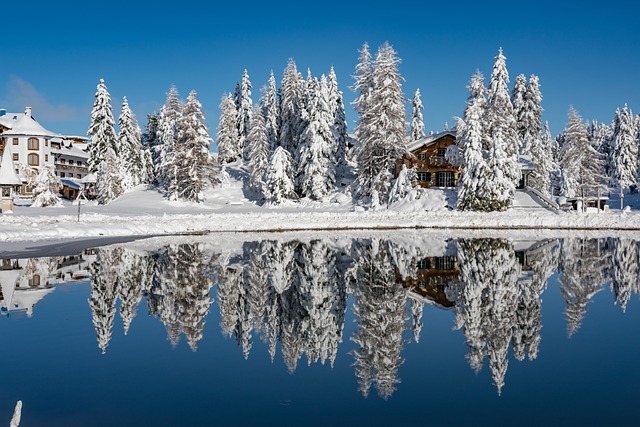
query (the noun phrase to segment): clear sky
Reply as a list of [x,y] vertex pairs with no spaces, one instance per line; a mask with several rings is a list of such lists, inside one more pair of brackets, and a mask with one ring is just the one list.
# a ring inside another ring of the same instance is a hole
[[[2,53],[0,57],[0,107],[20,113],[27,104],[33,107],[33,115],[50,130],[65,134],[85,134],[98,80],[104,78],[113,100],[115,116],[125,95],[143,127],[147,114],[159,109],[172,82],[184,97],[195,88],[203,105],[212,137],[216,134],[220,97],[232,89],[246,67],[253,85],[253,100],[257,102],[259,91],[273,68],[278,82],[289,58],[295,58],[299,71],[321,75],[334,66],[347,104],[355,98],[349,88],[360,47],[366,40],[374,51],[387,39],[403,59],[399,70],[406,80],[403,88],[408,99],[418,87],[423,96],[426,129],[436,131],[462,113],[467,95],[466,86],[475,69],[480,69],[488,80],[498,47],[503,47],[512,83],[518,73],[539,75],[545,112],[553,133],[562,131],[570,104],[585,118],[610,122],[616,108],[626,103],[639,113],[640,28],[638,21],[640,2],[625,0],[614,2],[568,1],[490,1],[388,2],[384,7],[373,1],[271,2],[253,1],[215,3],[144,1],[33,1],[13,4],[4,8]],[[356,117],[350,105],[346,105],[350,129]]]

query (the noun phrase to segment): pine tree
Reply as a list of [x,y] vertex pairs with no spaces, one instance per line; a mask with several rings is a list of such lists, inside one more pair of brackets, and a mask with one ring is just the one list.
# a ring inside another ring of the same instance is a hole
[[346,163],[347,137],[347,126],[342,93],[339,89],[336,75],[333,67],[331,67],[327,80],[327,84],[329,89],[330,107],[332,111],[333,123],[332,129],[333,135],[333,142],[334,162],[337,167]]
[[242,147],[240,144],[240,138],[237,127],[238,119],[238,112],[232,96],[229,94],[223,96],[220,105],[220,114],[217,137],[218,151],[218,158],[221,164],[234,162],[242,158]]
[[202,108],[195,91],[191,91],[184,107],[182,119],[179,126],[178,142],[175,147],[175,177],[174,184],[170,186],[168,190],[170,198],[187,201],[200,202],[204,200],[203,192],[206,186],[210,171],[209,162],[209,147],[211,142],[206,125],[204,123],[205,119],[201,110]]
[[151,184],[152,183],[156,183],[155,170],[154,166],[156,163],[155,154],[156,156],[158,146],[160,142],[158,131],[158,113],[147,114],[147,124],[145,127],[145,131],[142,135],[142,158],[144,166],[143,183]]
[[487,107],[485,95],[484,78],[478,70],[472,77],[468,88],[470,93],[464,115],[464,119],[458,120],[457,129],[457,138],[456,143],[459,147],[460,151],[461,164],[463,171],[458,183],[458,210],[491,210],[489,195],[486,188],[490,186],[488,165],[485,158],[486,153],[482,146],[484,138],[483,118]]
[[525,137],[528,131],[525,115],[526,117],[526,102],[525,100],[527,92],[527,81],[524,74],[519,74],[515,79],[511,95],[511,100],[513,107],[513,112],[515,120],[515,126],[518,139],[518,154],[525,154]]
[[35,181],[35,185],[33,189],[33,202],[32,207],[44,207],[61,206],[62,204],[59,194],[62,185],[59,179],[49,167],[43,165]]
[[404,163],[390,190],[389,195],[389,203],[390,205],[396,202],[403,200],[417,184],[416,179],[417,178],[415,168],[408,169]]
[[90,156],[88,165],[90,172],[97,173],[101,164],[105,159],[107,154],[107,149],[111,148],[117,156],[116,134],[114,128],[115,121],[112,113],[111,100],[110,95],[104,83],[104,79],[100,79],[95,96],[94,104],[91,115],[91,122],[87,134],[90,136],[91,142],[89,149]]
[[540,92],[539,78],[535,75],[531,75],[526,88],[526,92],[524,98],[524,113],[522,119],[522,124],[525,132],[521,133],[523,144],[520,154],[532,156],[532,159],[537,166],[541,158],[535,158],[533,153],[537,149],[536,145],[540,143],[542,128],[542,115],[543,109],[541,105],[542,100],[542,96]]
[[249,134],[249,147],[250,151],[248,168],[250,175],[250,187],[256,192],[261,193],[264,180],[265,173],[269,164],[269,145],[268,133],[263,112],[265,109],[260,106],[256,105],[254,109],[250,124],[251,130]]
[[531,147],[531,154],[532,160],[536,166],[535,175],[531,177],[529,184],[540,191],[547,196],[551,196],[551,182],[552,176],[557,167],[553,159],[552,147],[554,142],[548,127],[548,123],[545,123],[544,129],[538,142]]
[[99,204],[107,204],[119,197],[124,191],[123,184],[123,174],[114,150],[109,146],[104,160],[102,161],[96,177],[97,197]]
[[269,151],[272,152],[278,144],[279,130],[278,120],[279,116],[279,110],[275,77],[272,70],[271,71],[266,92],[264,96],[263,109],[263,114],[265,118],[265,123],[269,145]]
[[281,147],[277,147],[271,157],[265,176],[264,195],[266,203],[276,205],[281,204],[284,200],[297,198],[295,191],[294,183],[291,178],[293,174],[292,158],[288,151]]
[[307,81],[309,85],[307,102],[304,114],[306,126],[301,135],[298,154],[298,166],[297,181],[301,196],[316,200],[320,200],[335,188],[335,182],[336,166],[334,160],[334,135],[332,131],[332,127],[334,120],[329,90],[326,79],[323,75],[320,81],[311,77],[311,82]]
[[424,137],[425,135],[423,117],[422,111],[424,108],[421,99],[420,89],[416,89],[413,99],[412,104],[412,115],[410,136],[410,140],[414,141]]
[[279,145],[290,153],[296,153],[301,132],[302,115],[303,103],[304,99],[303,92],[303,81],[302,76],[297,70],[294,60],[290,59],[288,64],[284,71],[280,91],[280,124]]
[[144,182],[144,173],[145,166],[142,152],[141,131],[133,113],[128,105],[127,98],[123,97],[122,110],[118,120],[120,131],[118,138],[120,153],[119,157],[123,174],[123,187],[125,191]]
[[241,81],[236,88],[235,97],[234,101],[235,101],[237,112],[237,126],[239,138],[239,146],[241,147],[243,159],[248,161],[249,152],[247,139],[250,131],[250,122],[253,109],[251,95],[251,90],[252,86],[248,75],[248,71],[245,69],[243,73]]
[[[389,183],[396,160],[406,153],[406,136],[404,98],[401,85],[403,80],[398,71],[400,60],[391,46],[386,42],[378,51],[372,73],[373,83],[368,99],[364,102],[365,107],[360,113],[361,117],[358,126],[358,132],[359,142],[357,155],[358,171],[356,186],[356,192],[363,202],[373,207],[379,202],[383,203],[387,201]],[[358,89],[361,82],[357,82]]]
[[568,197],[577,196],[594,196],[607,191],[606,179],[603,175],[603,161],[599,153],[591,146],[587,128],[576,111],[571,107],[569,113],[568,122],[564,132],[565,141],[562,150],[562,158],[561,163],[563,179],[563,195]]
[[491,204],[491,210],[505,210],[511,206],[515,191],[515,185],[521,177],[518,161],[518,140],[515,127],[515,120],[508,88],[509,79],[505,57],[500,49],[495,61],[491,78],[488,89],[488,106],[486,115],[485,146],[488,150],[487,160],[489,171],[489,188]]
[[638,142],[636,139],[636,129],[633,116],[631,112],[625,104],[622,110],[617,109],[614,124],[613,149],[613,156],[614,178],[615,182],[619,188],[625,188],[637,182],[638,166]]
[[172,185],[175,185],[175,153],[178,136],[182,119],[183,103],[179,98],[178,92],[176,87],[172,85],[167,95],[167,99],[159,114],[158,127],[158,132],[160,144],[156,148],[156,152],[154,156],[156,160],[154,166],[159,187],[166,193]]

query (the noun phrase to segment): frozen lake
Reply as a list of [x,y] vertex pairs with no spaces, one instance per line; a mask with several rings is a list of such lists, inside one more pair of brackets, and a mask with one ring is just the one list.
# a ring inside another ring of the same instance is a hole
[[189,426],[426,425],[523,426],[554,425],[636,425],[640,378],[640,242],[620,233],[614,237],[588,235],[547,238],[453,238],[444,231],[434,233],[413,231],[384,233],[238,234],[156,238],[85,249],[80,245],[51,245],[48,258],[39,249],[30,254],[2,246],[0,264],[0,338],[2,342],[0,425],[8,425],[17,399],[23,401],[22,426]]

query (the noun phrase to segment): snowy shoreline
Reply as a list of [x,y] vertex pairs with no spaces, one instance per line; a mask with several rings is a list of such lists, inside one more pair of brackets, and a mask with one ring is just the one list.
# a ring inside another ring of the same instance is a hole
[[628,231],[640,231],[640,215],[623,213],[593,214],[564,213],[559,215],[549,212],[511,211],[495,213],[440,212],[401,212],[385,210],[369,212],[269,212],[154,215],[124,216],[92,213],[82,214],[80,222],[73,215],[47,216],[3,216],[0,220],[0,244],[28,241],[100,237],[147,236],[231,232],[235,233],[304,231],[419,230],[455,230],[459,231],[488,230],[507,230]]

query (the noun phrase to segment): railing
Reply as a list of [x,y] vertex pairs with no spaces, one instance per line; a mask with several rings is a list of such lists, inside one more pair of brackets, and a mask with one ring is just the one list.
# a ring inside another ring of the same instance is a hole
[[449,165],[445,158],[444,157],[436,156],[432,156],[430,157],[429,158],[429,164],[433,166],[442,166]]
[[531,193],[544,205],[548,208],[556,213],[560,213],[560,208],[558,204],[536,189],[528,186],[524,186],[526,191]]

